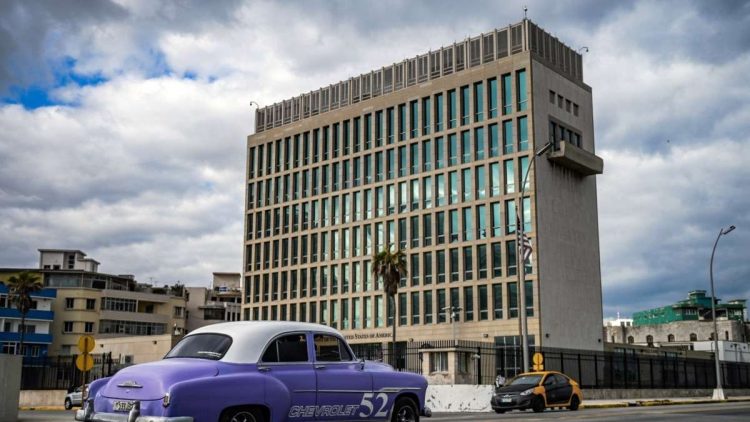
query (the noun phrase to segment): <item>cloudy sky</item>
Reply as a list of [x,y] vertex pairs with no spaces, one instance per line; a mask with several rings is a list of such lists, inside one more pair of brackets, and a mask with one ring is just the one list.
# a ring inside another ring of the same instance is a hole
[[36,267],[39,248],[79,248],[102,263],[102,272],[135,274],[140,281],[208,285],[212,271],[241,271],[245,138],[254,130],[250,100],[266,105],[522,19],[525,3],[531,19],[573,47],[589,46],[584,59],[585,81],[593,87],[597,152],[605,159],[605,174],[598,177],[600,227],[605,317],[681,300],[688,290],[708,287],[708,260],[719,228],[734,224],[739,228],[721,241],[715,262],[718,294],[723,299],[750,298],[750,94],[750,3],[741,1],[483,1],[469,7],[458,1],[186,1],[121,0],[20,1],[0,1],[0,267]]

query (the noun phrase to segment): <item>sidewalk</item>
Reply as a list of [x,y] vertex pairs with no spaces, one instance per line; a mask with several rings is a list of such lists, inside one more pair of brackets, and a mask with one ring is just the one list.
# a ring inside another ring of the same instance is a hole
[[[599,400],[584,400],[580,407],[583,408],[605,408],[626,407],[649,406],[676,405],[694,404],[715,403],[710,397],[690,397],[688,398],[654,398]],[[729,398],[722,402],[743,402],[750,401],[750,396],[738,396]]]

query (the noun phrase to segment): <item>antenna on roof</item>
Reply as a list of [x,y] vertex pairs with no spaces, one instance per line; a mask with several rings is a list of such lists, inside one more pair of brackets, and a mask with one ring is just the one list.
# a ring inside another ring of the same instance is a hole
[[527,14],[528,8],[525,4],[523,8],[524,14],[524,19],[527,19]]

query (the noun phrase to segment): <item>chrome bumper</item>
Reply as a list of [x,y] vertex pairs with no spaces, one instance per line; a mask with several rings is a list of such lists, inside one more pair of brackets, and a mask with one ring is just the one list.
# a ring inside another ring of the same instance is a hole
[[430,408],[426,406],[422,409],[421,416],[427,417],[431,417],[432,416],[432,412]]
[[134,406],[129,413],[95,413],[93,410],[93,400],[89,399],[85,403],[82,409],[77,411],[75,417],[75,421],[88,422],[194,422],[194,417],[173,417],[151,416],[140,416],[140,402],[136,401]]

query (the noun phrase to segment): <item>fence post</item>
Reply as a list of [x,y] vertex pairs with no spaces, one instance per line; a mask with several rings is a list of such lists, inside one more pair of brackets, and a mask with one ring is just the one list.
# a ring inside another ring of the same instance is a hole
[[580,351],[577,356],[578,366],[578,382],[581,383],[582,383],[582,375],[581,360],[581,356]]
[[594,353],[594,388],[599,388],[598,377],[598,354]]
[[637,381],[637,385],[639,389],[642,388],[641,369],[641,358],[636,356],[636,360],[635,361],[637,374],[636,372],[637,378],[636,376]]
[[653,362],[653,358],[649,358],[649,363],[650,369],[649,367],[650,375],[650,385],[653,390],[654,386],[654,379]]

